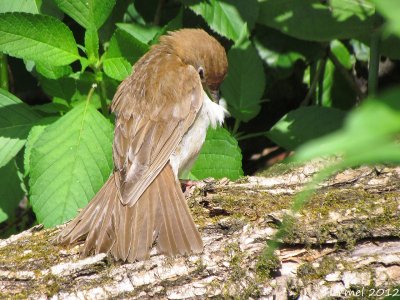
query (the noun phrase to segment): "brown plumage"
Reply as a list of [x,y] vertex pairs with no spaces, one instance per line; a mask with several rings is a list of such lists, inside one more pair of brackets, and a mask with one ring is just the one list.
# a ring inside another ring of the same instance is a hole
[[201,252],[203,247],[200,235],[191,217],[177,177],[183,171],[190,167],[198,153],[205,137],[205,131],[210,123],[214,126],[222,122],[225,111],[221,106],[210,102],[203,88],[212,92],[217,90],[226,74],[227,61],[224,49],[216,40],[201,29],[183,29],[160,38],[160,43],[154,47],[135,64],[133,74],[122,82],[113,100],[112,110],[116,115],[116,122],[113,149],[114,171],[108,180],[84,210],[62,230],[57,239],[58,243],[69,244],[85,239],[82,255],[89,255],[93,253],[110,252],[115,258],[130,262],[148,258],[151,247],[156,239],[158,251],[171,256],[196,252]]

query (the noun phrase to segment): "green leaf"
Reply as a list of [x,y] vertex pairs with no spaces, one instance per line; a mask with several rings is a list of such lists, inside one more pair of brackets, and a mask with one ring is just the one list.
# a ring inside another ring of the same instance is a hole
[[40,5],[39,5],[38,1],[34,0],[0,0],[0,13],[11,12],[23,12],[35,14],[38,14],[40,9]]
[[36,71],[45,77],[49,79],[58,79],[62,77],[66,77],[72,73],[72,69],[71,66],[65,65],[67,66],[56,66],[42,62],[38,62],[36,64],[35,63]]
[[311,0],[305,0],[301,1],[295,0],[260,0],[260,10],[258,22],[265,25],[279,30],[291,36],[301,39],[315,41],[329,41],[333,39],[344,39],[353,38],[363,34],[368,34],[372,31],[375,19],[374,17],[375,11],[374,7],[369,0],[333,0],[329,1]]
[[254,44],[262,60],[270,67],[272,72],[276,73],[281,79],[291,75],[295,62],[299,60],[314,60],[325,55],[326,50],[318,43],[296,39],[271,28],[268,28],[260,25],[255,32]]
[[91,27],[86,30],[85,35],[85,45],[86,53],[88,57],[91,64],[95,64],[98,61],[99,57],[99,39],[98,34],[96,29]]
[[26,137],[27,137],[30,129],[40,117],[30,107],[8,92],[0,88],[0,167],[5,166],[20,150],[24,146]]
[[266,134],[269,139],[288,150],[294,150],[301,145],[307,142],[332,132],[340,128],[342,125],[346,116],[345,112],[336,109],[317,106],[310,106],[308,107],[302,107],[290,112],[280,119]]
[[330,48],[332,52],[336,57],[341,64],[342,65],[347,69],[351,69],[355,63],[355,57],[351,55],[346,47],[341,41],[337,40],[333,40],[330,44]]
[[337,108],[347,110],[351,108],[355,105],[356,97],[356,93],[349,83],[344,77],[342,72],[348,72],[350,78],[351,76],[350,72],[355,62],[354,56],[350,54],[346,47],[338,40],[333,40],[330,44],[330,50],[332,54],[337,59],[338,65],[334,64],[331,59],[327,59],[324,69],[322,80],[322,84],[319,84],[317,91],[319,96],[318,98],[320,103],[324,106]]
[[198,15],[201,15],[212,29],[221,35],[226,37],[234,41],[238,40],[244,27],[248,26],[249,31],[253,28],[258,15],[259,5],[257,0],[227,0],[223,1],[213,0],[207,1],[183,0],[183,3],[186,5]]
[[121,81],[122,81],[129,76],[132,72],[132,66],[126,59],[122,57],[117,57],[119,58],[108,58],[108,59],[104,61],[104,72],[110,77],[116,80]]
[[197,179],[203,179],[208,177],[219,178],[227,177],[232,180],[235,180],[243,176],[242,163],[242,156],[241,151],[236,140],[226,129],[222,128],[214,129],[210,128],[207,133],[206,140],[196,161],[190,173],[192,178]]
[[154,38],[158,33],[160,30],[159,26],[144,25],[136,23],[116,23],[117,27],[122,30],[128,33],[135,38],[143,43],[147,44],[154,39]]
[[228,53],[228,58],[229,66],[227,76],[222,85],[221,89],[223,96],[228,102],[230,113],[237,119],[245,122],[255,117],[260,112],[260,101],[265,89],[265,76],[262,62],[255,49],[249,41],[241,46],[232,47]]
[[113,127],[109,121],[87,102],[77,106],[54,123],[46,127],[33,146],[31,154],[30,169],[30,199],[35,213],[39,222],[49,227],[59,224],[75,216],[79,208],[84,207],[92,198],[109,176],[112,170],[112,149]]
[[23,197],[24,193],[21,187],[21,183],[17,173],[18,171],[15,160],[11,160],[4,166],[0,168],[0,222],[4,221],[9,218],[15,215],[15,211]]
[[111,39],[109,47],[104,55],[104,71],[108,76],[117,80],[122,80],[131,74],[132,64],[136,62],[148,49],[147,45],[141,42],[128,33],[120,29],[117,29]]
[[29,175],[30,171],[30,159],[33,146],[43,132],[46,127],[50,124],[56,121],[59,118],[52,117],[48,117],[50,118],[45,118],[41,120],[40,119],[39,125],[36,125],[32,127],[27,138],[24,154],[24,175],[25,177]]
[[69,28],[59,20],[49,16],[28,14],[24,13],[5,13],[0,15],[0,51],[15,57],[41,62],[57,66],[66,65],[80,58],[79,57],[76,43]]
[[394,162],[400,162],[400,155],[398,142],[395,142],[395,137],[400,131],[400,105],[398,100],[400,97],[400,90],[396,89],[384,94],[378,98],[365,100],[360,107],[349,114],[344,127],[332,134],[310,142],[299,149],[295,159],[301,161],[308,160],[319,156],[342,155],[344,161],[348,161],[351,166],[359,163]]
[[0,208],[0,223],[6,221],[8,219],[8,215]]
[[39,82],[44,92],[50,96],[60,98],[66,100],[70,102],[77,89],[76,84],[76,80],[70,77],[63,77],[56,80],[54,79],[49,79],[42,76],[38,76]]
[[106,20],[111,12],[115,4],[115,0],[54,0],[60,9],[70,16],[79,24],[87,29],[93,25],[96,29],[100,28]]
[[350,43],[353,49],[354,54],[357,60],[363,61],[364,62],[368,62],[370,55],[370,51],[369,46],[357,40],[354,39],[350,41]]

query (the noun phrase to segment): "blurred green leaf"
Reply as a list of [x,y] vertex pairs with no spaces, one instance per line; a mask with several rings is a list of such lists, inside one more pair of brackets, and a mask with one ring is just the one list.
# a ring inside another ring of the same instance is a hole
[[300,148],[295,158],[300,161],[308,160],[319,156],[342,155],[346,164],[353,165],[360,163],[365,163],[400,162],[400,145],[395,140],[395,135],[400,132],[400,91],[397,89],[384,94],[376,99],[370,99],[365,101],[360,107],[349,114],[344,127],[340,130],[322,138],[312,141]]
[[226,177],[232,180],[235,180],[243,176],[242,163],[242,156],[241,151],[236,140],[226,129],[222,128],[212,129],[210,128],[207,133],[206,140],[196,161],[190,173],[190,177],[197,180],[211,177],[219,179],[220,178]]
[[101,27],[108,17],[112,10],[115,4],[115,0],[54,0],[58,7],[67,14],[71,17],[78,23],[87,29],[93,26],[97,29]]
[[330,133],[342,127],[342,125],[346,116],[345,112],[336,109],[317,106],[311,106],[307,107],[302,107],[290,112],[280,119],[266,134],[267,137],[277,144],[288,150],[294,150],[303,144],[309,141]]
[[350,43],[353,49],[354,54],[357,60],[358,60],[366,62],[369,60],[370,55],[370,51],[369,46],[357,40],[354,39],[350,41]]
[[363,34],[368,34],[372,31],[374,23],[374,15],[375,11],[374,7],[369,0],[333,0],[329,1],[311,0],[305,0],[301,1],[295,0],[260,0],[260,9],[258,22],[281,31],[289,35],[300,39],[316,41],[329,41],[333,39],[346,39],[356,37]]
[[275,73],[280,77],[286,77],[290,75],[294,65],[297,60],[314,60],[324,55],[326,51],[321,45],[315,42],[304,41],[289,36],[274,29],[263,26],[258,26],[255,32],[254,44],[262,60],[271,68],[270,71]]
[[18,171],[15,160],[13,159],[4,166],[0,168],[0,222],[4,221],[9,218],[15,215],[15,211],[17,208],[24,195],[24,193],[21,187],[21,182],[19,177],[17,173]]
[[389,32],[394,34],[400,37],[400,20],[399,16],[400,8],[400,2],[395,0],[372,0],[372,2],[376,5],[376,9],[388,20],[388,26]]
[[354,63],[355,63],[355,59],[353,55],[351,55],[346,47],[343,43],[338,40],[332,40],[330,44],[330,49],[331,51],[336,57],[341,64],[341,65],[347,69],[351,69]]
[[76,43],[72,33],[68,27],[59,20],[49,16],[28,14],[26,13],[5,13],[0,15],[0,51],[15,57],[21,58],[58,66],[66,65],[80,58],[78,52]]
[[39,1],[33,0],[0,0],[0,13],[11,12],[23,12],[35,14],[38,14],[40,9],[40,5]]
[[205,1],[189,0],[182,0],[182,2],[197,14],[202,16],[210,27],[219,34],[228,38],[234,41],[238,40],[244,27],[248,26],[249,31],[253,28],[258,15],[259,5],[257,0],[226,0],[222,1],[214,0]]
[[75,216],[79,208],[84,207],[100,188],[112,171],[112,146],[113,127],[110,122],[106,119],[92,106],[87,102],[77,106],[53,124],[47,126],[34,144],[31,152],[30,171],[30,199],[35,213],[39,222],[49,227],[59,224]]
[[229,111],[236,119],[247,122],[258,114],[260,110],[260,101],[265,88],[265,76],[262,61],[258,55],[256,50],[251,43],[248,41],[240,45],[237,45],[231,48],[228,53],[228,59],[229,63],[228,74],[221,87],[221,91],[229,106]]
[[132,64],[136,62],[148,49],[148,45],[139,41],[128,33],[120,29],[117,29],[111,39],[110,44],[104,56],[104,72],[110,77],[120,81],[124,79],[131,74]]
[[24,145],[30,129],[41,117],[36,113],[27,105],[10,93],[0,88],[0,167],[5,166],[20,150]]

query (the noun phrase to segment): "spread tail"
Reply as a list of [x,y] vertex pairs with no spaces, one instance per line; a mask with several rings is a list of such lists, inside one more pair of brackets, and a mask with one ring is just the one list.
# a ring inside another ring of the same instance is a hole
[[193,252],[201,252],[203,247],[202,241],[191,216],[184,196],[169,164],[167,164],[133,206],[124,205],[120,200],[118,190],[119,176],[117,172],[113,174],[84,210],[62,230],[55,242],[62,244],[70,244],[85,239],[85,244],[81,254],[86,255],[110,252],[117,259],[132,262],[136,260],[148,259],[151,247],[156,239],[159,252],[171,256]]

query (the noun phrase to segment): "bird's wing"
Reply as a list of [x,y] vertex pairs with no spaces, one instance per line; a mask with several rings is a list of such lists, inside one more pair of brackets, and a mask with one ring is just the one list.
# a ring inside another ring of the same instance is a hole
[[[203,102],[203,92],[201,82],[198,74],[194,67],[182,64],[178,67],[175,65],[173,70],[165,71],[158,80],[156,74],[152,74],[156,78],[150,79],[159,87],[153,95],[149,95],[137,88],[138,84],[133,82],[139,75],[131,77],[121,85],[113,101],[113,108],[117,115],[113,149],[113,155],[116,171],[120,172],[120,179],[119,186],[122,203],[131,206],[135,204],[138,199],[163,168],[185,133],[193,123]],[[174,76],[173,81],[169,76]],[[163,79],[162,83],[156,82]]]

